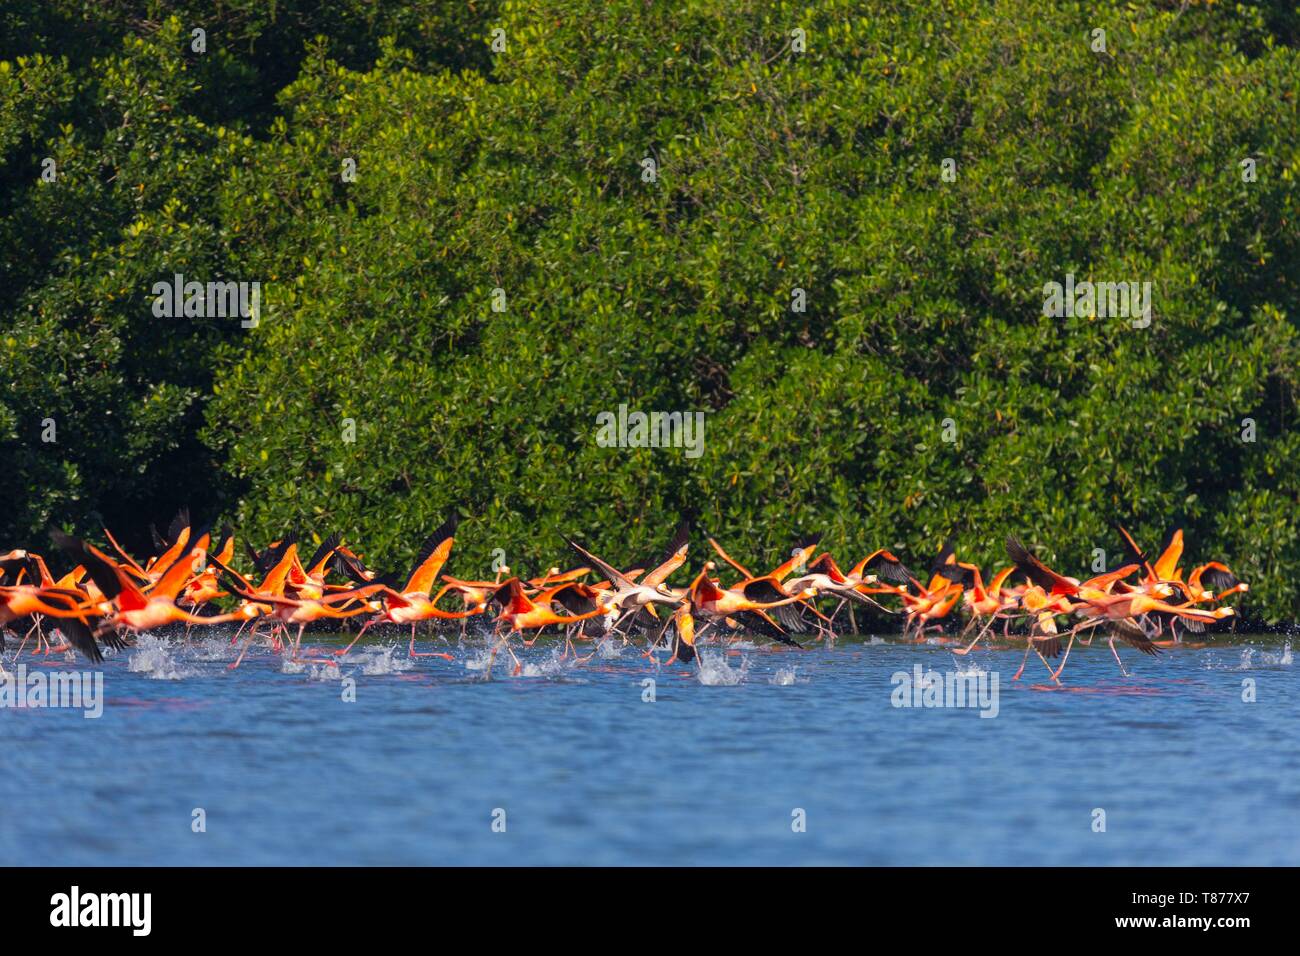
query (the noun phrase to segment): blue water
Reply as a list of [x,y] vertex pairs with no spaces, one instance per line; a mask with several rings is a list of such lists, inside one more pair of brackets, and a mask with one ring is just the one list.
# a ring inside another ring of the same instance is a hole
[[[1122,677],[1105,644],[1074,648],[1061,691],[1045,688],[1046,669],[1032,657],[1023,681],[1011,683],[1021,651],[982,648],[963,661],[941,646],[851,639],[805,651],[705,648],[709,666],[657,666],[632,647],[579,664],[560,660],[554,642],[523,651],[524,673],[516,678],[499,659],[488,679],[480,643],[420,641],[421,649],[450,651],[456,659],[407,658],[404,644],[391,637],[360,646],[338,668],[289,664],[261,646],[234,672],[226,640],[210,636],[192,647],[146,635],[137,647],[110,655],[103,667],[106,704],[99,720],[58,709],[0,709],[5,758],[0,773],[0,864],[1300,864],[1300,692],[1288,642],[1239,636],[1202,649],[1175,647],[1155,661],[1123,647],[1131,677]],[[944,673],[962,667],[999,675],[997,716],[983,719],[976,708],[894,708],[892,675],[919,665]],[[192,831],[197,808],[206,814],[206,832]],[[1095,810],[1105,811],[1105,832],[1094,831]],[[1254,681],[1255,702],[1242,701],[1247,681]],[[69,658],[53,665],[64,670],[86,666]]]

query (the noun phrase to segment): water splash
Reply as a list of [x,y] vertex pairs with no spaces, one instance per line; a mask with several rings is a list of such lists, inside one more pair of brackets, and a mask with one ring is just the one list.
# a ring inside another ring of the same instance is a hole
[[749,666],[748,658],[742,656],[740,666],[733,668],[727,662],[725,655],[719,654],[707,654],[700,650],[698,654],[698,679],[701,684],[708,686],[732,686],[740,684],[745,680]]
[[229,639],[220,637],[204,637],[191,640],[187,656],[196,661],[222,661],[233,660],[238,651],[238,645],[231,645]]
[[772,677],[770,682],[774,685],[779,686],[791,686],[797,682],[797,666],[779,667]]
[[286,655],[282,660],[281,672],[285,674],[304,674],[309,680],[320,681],[334,681],[341,680],[343,676],[338,663],[334,661],[319,663],[314,663],[302,660],[296,661]]
[[567,658],[561,656],[559,649],[552,648],[549,656],[537,663],[531,662],[525,662],[522,669],[521,676],[528,678],[560,676],[574,667],[574,658],[571,656]]
[[1291,644],[1287,642],[1280,651],[1272,651],[1250,647],[1242,648],[1241,657],[1237,670],[1249,670],[1292,666],[1293,660]]
[[361,672],[365,675],[371,676],[398,673],[409,671],[415,666],[415,662],[408,656],[393,656],[398,649],[397,644],[388,646],[367,648],[367,653],[360,656]]
[[146,674],[150,679],[167,680],[180,680],[198,675],[202,672],[192,667],[184,666],[177,658],[176,653],[177,649],[170,643],[146,631],[138,637],[128,660],[128,668],[131,672]]
[[624,645],[619,640],[604,640],[597,645],[597,654],[602,659],[616,659],[622,656],[624,649]]
[[483,648],[466,656],[463,662],[466,669],[472,671],[485,671],[492,665],[493,660],[492,648]]

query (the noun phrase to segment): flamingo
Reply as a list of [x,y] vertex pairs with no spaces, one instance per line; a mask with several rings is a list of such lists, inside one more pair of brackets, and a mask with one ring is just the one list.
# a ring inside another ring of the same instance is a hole
[[[271,609],[271,615],[284,625],[298,624],[299,628],[292,644],[291,660],[298,662],[301,638],[307,624],[323,619],[346,619],[371,610],[364,602],[353,608],[334,608],[335,604],[357,601],[387,586],[383,584],[370,584],[351,590],[339,592],[316,599],[295,599],[279,595],[251,592],[234,586],[233,591],[249,603],[268,605]],[[236,661],[229,665],[229,669],[236,669],[240,664],[250,642],[246,642]]]
[[689,611],[692,618],[701,617],[706,620],[705,626],[692,636],[696,640],[710,627],[723,620],[735,617],[748,622],[753,627],[761,630],[761,622],[765,622],[771,629],[768,633],[782,644],[799,648],[800,644],[788,635],[764,612],[800,601],[807,601],[817,593],[810,588],[792,595],[772,586],[771,576],[749,579],[731,588],[722,588],[719,581],[710,577],[710,572],[717,568],[713,561],[708,561],[688,589]]
[[[522,582],[515,576],[502,583],[487,599],[501,607],[496,623],[507,625],[510,632],[519,633],[525,630],[541,628],[554,624],[566,626],[608,613],[604,608],[598,608],[587,613],[570,616],[558,615],[545,604],[534,602],[524,593]],[[507,639],[502,642],[515,661],[515,675],[522,672],[521,663],[510,648]],[[492,654],[494,660],[497,647],[494,646]]]
[[419,621],[436,619],[443,620],[463,619],[481,613],[482,606],[460,612],[447,612],[436,607],[437,600],[429,597],[433,585],[449,557],[454,541],[454,532],[460,517],[454,513],[445,523],[426,539],[409,574],[405,585],[399,589],[383,586],[377,589],[383,599],[383,609],[379,615],[367,622],[348,646],[334,653],[338,656],[345,655],[357,643],[368,628],[377,623],[411,624],[409,656],[439,656],[451,660],[447,654],[420,654],[415,651],[416,626]]

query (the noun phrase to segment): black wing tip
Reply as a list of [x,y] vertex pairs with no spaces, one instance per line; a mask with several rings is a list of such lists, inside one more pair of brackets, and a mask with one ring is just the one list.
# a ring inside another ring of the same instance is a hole
[[267,557],[270,551],[260,553],[253,548],[246,540],[244,545],[246,553],[254,567],[255,571],[260,574],[265,574],[269,569],[267,562]]
[[233,529],[229,524],[222,526],[220,533],[220,537],[214,550],[214,553],[218,553],[223,550],[234,534]]
[[833,559],[829,551],[824,551],[819,555],[812,559],[808,564],[806,570],[810,572],[817,572],[824,568],[828,569],[833,563]]
[[1217,593],[1236,586],[1242,582],[1230,571],[1225,572],[1216,568],[1212,568],[1203,573],[1201,581],[1209,585],[1211,590]]
[[131,646],[129,641],[121,635],[115,630],[110,629],[103,634],[101,638],[102,642],[111,649],[116,650],[123,650]]
[[944,540],[938,553],[932,562],[930,568],[931,575],[940,573],[940,569],[948,565],[948,558],[952,557],[955,553],[956,541],[956,537],[954,533],[950,533]]
[[680,522],[673,535],[670,539],[663,556],[664,561],[670,558],[683,548],[689,545],[691,529],[691,519],[685,519]]
[[797,549],[803,549],[818,546],[825,532],[817,532],[809,534],[796,535],[794,546]]
[[323,540],[305,566],[309,569],[316,566],[338,547],[342,540],[341,532],[334,531]]
[[181,531],[191,526],[190,514],[188,506],[182,506],[177,512],[168,527],[168,544],[174,544],[179,538]]
[[973,572],[970,568],[966,568],[954,563],[941,565],[934,569],[934,573],[951,582],[968,586],[973,583]]
[[895,557],[880,554],[865,566],[864,570],[871,571],[879,578],[897,585],[906,585],[915,579],[915,575],[905,564]]
[[440,541],[448,537],[453,537],[460,522],[460,516],[458,511],[453,510],[444,521],[433,533],[432,537],[436,538]]
[[90,630],[79,618],[72,617],[61,619],[56,626],[57,630],[61,631],[70,644],[85,657],[93,663],[102,663],[103,655]]
[[337,571],[355,583],[361,584],[372,583],[364,574],[364,565],[354,557],[346,556],[336,551],[333,557],[334,565]]
[[281,561],[290,547],[296,545],[298,541],[298,534],[296,530],[286,534],[276,546],[263,553],[263,558],[265,562],[265,569],[260,569],[263,573],[267,572]]

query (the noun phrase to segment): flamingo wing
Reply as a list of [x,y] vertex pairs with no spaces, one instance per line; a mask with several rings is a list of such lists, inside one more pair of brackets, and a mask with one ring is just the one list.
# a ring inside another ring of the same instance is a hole
[[1169,580],[1174,578],[1178,563],[1182,556],[1183,550],[1183,533],[1181,529],[1177,529],[1171,535],[1167,545],[1153,567],[1155,574],[1162,580]]
[[628,588],[634,586],[634,581],[609,564],[585,549],[570,538],[566,537],[565,540],[569,547],[583,560],[591,564],[617,588]]
[[713,537],[708,537],[707,540],[710,545],[721,558],[746,578],[751,578],[755,576],[746,568],[730,556]]
[[1050,593],[1076,594],[1078,590],[1077,586],[1045,565],[1016,537],[1008,537],[1006,544],[1007,554],[1017,568],[1025,574],[1034,583]]
[[459,521],[459,514],[455,512],[432,534],[426,539],[412,567],[406,586],[401,590],[405,593],[419,592],[428,595],[439,573],[449,557],[454,541],[454,533]]

